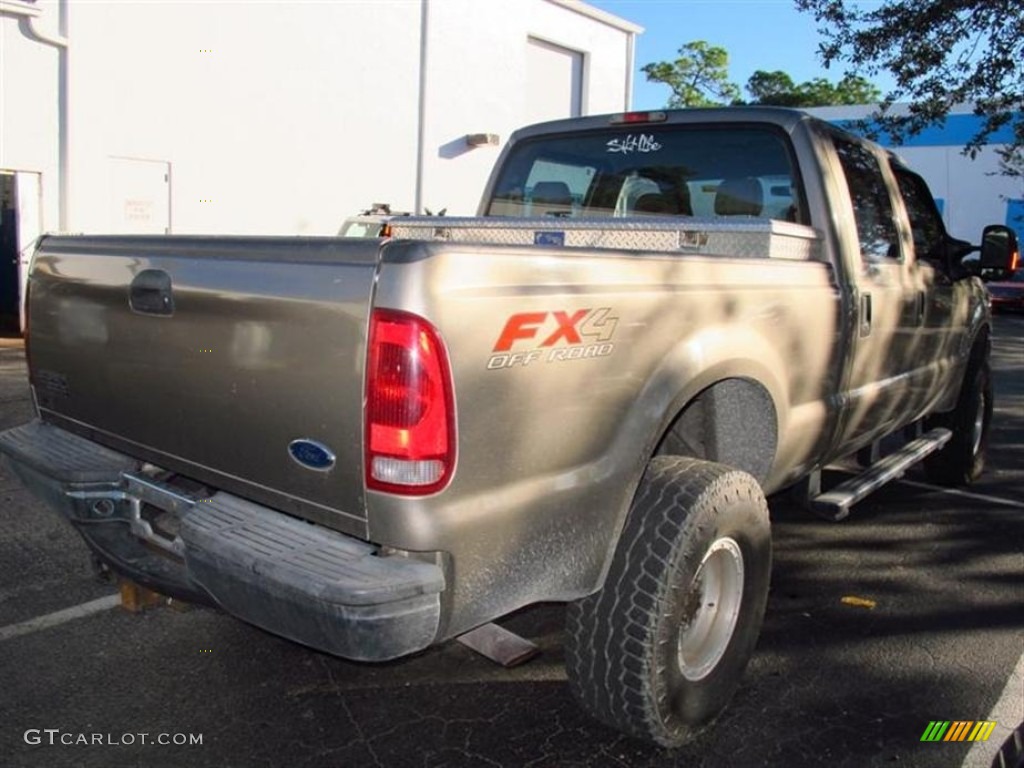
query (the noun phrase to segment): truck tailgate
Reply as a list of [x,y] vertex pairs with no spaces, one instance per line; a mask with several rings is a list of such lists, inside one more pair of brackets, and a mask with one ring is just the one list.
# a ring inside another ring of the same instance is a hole
[[380,242],[308,238],[99,237],[45,237],[35,256],[30,292],[30,376],[43,419],[173,471],[339,529],[365,535],[362,440],[362,399],[367,321]]

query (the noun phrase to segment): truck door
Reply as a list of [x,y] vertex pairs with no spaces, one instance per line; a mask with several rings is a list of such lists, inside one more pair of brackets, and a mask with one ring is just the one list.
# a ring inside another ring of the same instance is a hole
[[951,384],[958,380],[948,372],[962,362],[970,323],[969,310],[972,305],[969,295],[971,291],[969,282],[953,280],[954,262],[970,245],[948,236],[940,212],[924,180],[904,167],[893,164],[892,169],[897,181],[910,226],[914,256],[914,269],[911,276],[920,295],[922,310],[921,342],[926,348],[925,358],[927,369],[921,377],[922,397],[925,410],[931,410]]
[[[836,444],[849,447],[867,444],[907,422],[909,413],[921,405],[921,366],[926,356],[922,334],[923,316],[922,296],[913,275],[913,260],[894,201],[899,197],[886,156],[868,144],[839,132],[828,134],[837,168],[835,219],[849,281],[848,333],[849,341],[843,398],[844,407]],[[848,195],[849,204],[840,204],[844,192]]]

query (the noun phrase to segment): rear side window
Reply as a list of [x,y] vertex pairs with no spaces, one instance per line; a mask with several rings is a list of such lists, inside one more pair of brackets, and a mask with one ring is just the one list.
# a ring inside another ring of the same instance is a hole
[[901,254],[892,203],[882,170],[875,155],[860,144],[838,136],[833,136],[832,141],[844,173],[853,208],[862,259],[867,262],[876,262],[899,259]]
[[575,217],[664,216],[739,217],[804,221],[801,187],[786,135],[770,127],[721,124],[713,126],[630,126],[522,141],[505,161],[486,215],[520,217]]

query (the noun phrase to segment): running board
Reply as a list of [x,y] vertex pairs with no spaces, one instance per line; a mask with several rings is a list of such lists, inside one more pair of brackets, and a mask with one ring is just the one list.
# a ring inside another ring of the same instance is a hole
[[829,520],[838,521],[848,517],[851,506],[891,481],[902,477],[907,469],[942,447],[952,438],[952,431],[942,428],[935,428],[909,443],[899,450],[881,459],[862,472],[825,493],[811,499],[809,505],[812,512]]
[[494,623],[488,623],[457,637],[456,640],[477,653],[506,668],[517,666],[530,660],[540,653],[539,647],[530,641]]

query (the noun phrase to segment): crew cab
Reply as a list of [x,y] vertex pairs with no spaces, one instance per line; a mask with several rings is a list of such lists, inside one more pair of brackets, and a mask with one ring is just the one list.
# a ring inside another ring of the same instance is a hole
[[[982,472],[992,406],[989,302],[976,270],[1012,268],[1018,244],[1011,229],[988,227],[978,248],[948,235],[923,179],[880,147],[797,111],[757,107],[592,116],[526,127],[512,136],[487,184],[477,216],[393,218],[389,238],[44,237],[35,253],[30,278],[28,360],[38,418],[0,435],[0,453],[26,484],[63,513],[102,560],[127,577],[165,593],[213,605],[279,635],[345,658],[377,662],[419,652],[542,600],[567,602],[566,654],[570,688],[589,712],[625,732],[672,747],[692,737],[726,706],[756,645],[771,575],[771,536],[765,496],[802,482],[808,490],[828,463],[909,431],[910,442],[848,488],[811,495],[817,510],[838,519],[883,477],[919,459],[936,482],[968,484]],[[975,269],[962,260],[980,247]]]

